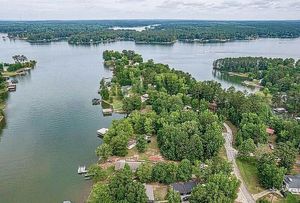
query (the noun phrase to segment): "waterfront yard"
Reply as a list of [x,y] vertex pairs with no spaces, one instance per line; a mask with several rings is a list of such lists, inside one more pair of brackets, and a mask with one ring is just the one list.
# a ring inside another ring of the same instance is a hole
[[137,148],[135,147],[130,150],[128,150],[128,153],[125,158],[133,158],[133,157],[138,160],[143,161],[151,161],[154,159],[158,159],[162,160],[162,155],[161,157],[160,151],[158,147],[156,136],[152,136],[151,138],[151,142],[147,145],[147,147],[146,151],[142,153],[138,152]]

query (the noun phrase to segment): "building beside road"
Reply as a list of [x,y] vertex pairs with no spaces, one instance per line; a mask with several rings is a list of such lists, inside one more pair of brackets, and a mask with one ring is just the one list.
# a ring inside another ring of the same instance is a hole
[[300,174],[296,174],[298,175],[286,175],[284,178],[284,184],[283,184],[286,190],[294,194],[300,194]]

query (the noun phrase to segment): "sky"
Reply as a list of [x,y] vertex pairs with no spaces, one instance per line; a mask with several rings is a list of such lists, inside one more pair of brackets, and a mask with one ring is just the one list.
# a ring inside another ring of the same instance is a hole
[[188,19],[211,20],[300,20],[300,0],[0,0],[0,20],[77,20],[92,19],[96,20],[109,19]]

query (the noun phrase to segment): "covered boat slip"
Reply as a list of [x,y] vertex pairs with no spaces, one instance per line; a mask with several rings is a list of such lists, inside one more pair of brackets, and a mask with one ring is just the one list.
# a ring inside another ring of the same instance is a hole
[[86,169],[86,166],[79,166],[78,169],[78,174],[85,174],[89,171]]
[[102,128],[98,130],[97,131],[97,135],[99,136],[103,136],[107,133],[109,129],[107,128]]

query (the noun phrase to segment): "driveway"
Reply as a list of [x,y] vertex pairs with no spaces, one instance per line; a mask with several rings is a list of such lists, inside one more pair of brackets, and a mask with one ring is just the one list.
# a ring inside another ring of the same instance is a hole
[[236,200],[237,202],[248,203],[254,203],[256,202],[252,195],[248,190],[242,178],[238,167],[237,166],[236,161],[236,157],[237,151],[232,147],[233,137],[231,128],[225,123],[223,123],[224,127],[225,127],[227,132],[225,133],[223,133],[225,140],[225,147],[227,156],[229,161],[232,162],[233,166],[233,171],[235,175],[240,181],[241,183],[238,194],[238,198]]

